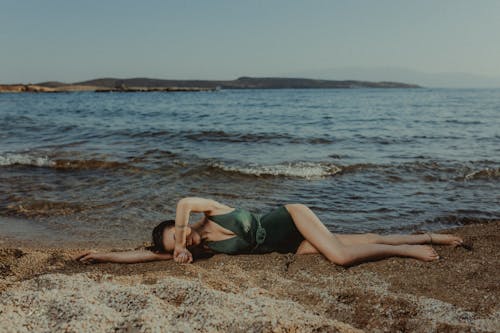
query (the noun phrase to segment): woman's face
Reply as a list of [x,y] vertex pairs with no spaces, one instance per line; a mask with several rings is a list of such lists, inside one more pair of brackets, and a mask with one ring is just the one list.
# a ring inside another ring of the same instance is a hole
[[[171,253],[174,251],[175,245],[175,227],[171,227],[173,228],[168,228],[164,230],[163,237],[163,245],[166,252]],[[201,244],[201,238],[199,234],[188,226],[186,229],[186,247],[195,246]]]

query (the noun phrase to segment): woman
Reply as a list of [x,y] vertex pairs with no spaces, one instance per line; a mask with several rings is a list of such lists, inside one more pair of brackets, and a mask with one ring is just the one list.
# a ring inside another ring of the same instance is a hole
[[[233,208],[212,200],[193,197],[180,199],[177,205],[175,220],[164,221],[153,230],[153,246],[144,251],[136,251],[101,253],[89,252],[79,255],[76,259],[82,262],[105,262],[132,263],[172,259],[179,263],[191,263],[193,259],[193,252],[198,256],[214,253],[238,254],[247,253],[267,253],[272,252],[304,254],[320,253],[331,262],[343,266],[347,266],[363,262],[396,256],[414,258],[425,261],[438,260],[439,256],[431,246],[417,244],[435,244],[459,246],[464,244],[462,239],[453,235],[428,233],[413,235],[396,235],[354,234],[348,235],[332,234],[309,208],[301,204],[287,204],[261,217],[242,209]],[[204,213],[204,217],[194,225],[188,225],[190,213]]]

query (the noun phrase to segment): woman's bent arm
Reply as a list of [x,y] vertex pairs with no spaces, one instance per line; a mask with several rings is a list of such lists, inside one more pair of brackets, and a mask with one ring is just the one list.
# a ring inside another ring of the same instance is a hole
[[73,259],[86,263],[109,262],[116,263],[137,263],[171,259],[173,254],[167,254],[155,253],[150,251],[144,250],[137,251],[111,252],[100,252],[89,251],[79,255]]
[[189,197],[179,200],[176,208],[175,229],[175,237],[174,260],[181,263],[192,262],[192,256],[186,248],[186,227],[188,226],[190,214],[192,212],[202,212],[209,216],[214,211],[225,206],[213,200],[194,197]]

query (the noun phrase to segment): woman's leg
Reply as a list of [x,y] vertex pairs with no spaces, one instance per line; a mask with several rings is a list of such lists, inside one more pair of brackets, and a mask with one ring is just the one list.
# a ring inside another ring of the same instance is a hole
[[463,240],[459,237],[448,234],[443,234],[427,233],[411,235],[401,235],[397,234],[387,235],[380,235],[372,233],[367,233],[365,234],[336,234],[337,238],[345,245],[363,244],[385,244],[390,245],[413,244],[424,244],[447,245],[457,246],[463,243]]
[[[307,207],[301,204],[291,204],[285,206],[292,217],[296,226],[309,244],[314,248],[332,262],[341,265],[350,265],[361,262],[395,256],[400,256],[411,257],[426,261],[435,260],[439,258],[436,252],[429,246],[415,245],[391,245],[372,243],[364,243],[348,245],[341,242],[337,236],[333,234],[324,226],[316,215]],[[303,253],[304,248],[301,244],[297,253]],[[307,248],[307,244],[304,244],[307,250],[312,250]]]

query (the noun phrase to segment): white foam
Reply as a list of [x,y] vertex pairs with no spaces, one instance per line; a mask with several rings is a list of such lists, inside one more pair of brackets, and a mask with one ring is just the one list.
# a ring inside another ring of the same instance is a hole
[[7,153],[0,156],[0,166],[19,165],[28,165],[40,167],[52,166],[56,163],[52,161],[46,156],[36,156],[29,154],[19,154]]
[[296,162],[294,163],[288,163],[272,165],[252,165],[240,167],[236,166],[228,166],[222,163],[215,163],[213,166],[229,172],[236,172],[249,175],[260,176],[274,176],[293,177],[310,179],[315,178],[320,178],[334,175],[342,171],[341,168],[333,164],[327,163],[301,162]]
[[490,178],[499,177],[500,175],[500,168],[486,168],[479,170],[473,171],[464,176],[464,180],[467,181],[472,180],[478,178]]

